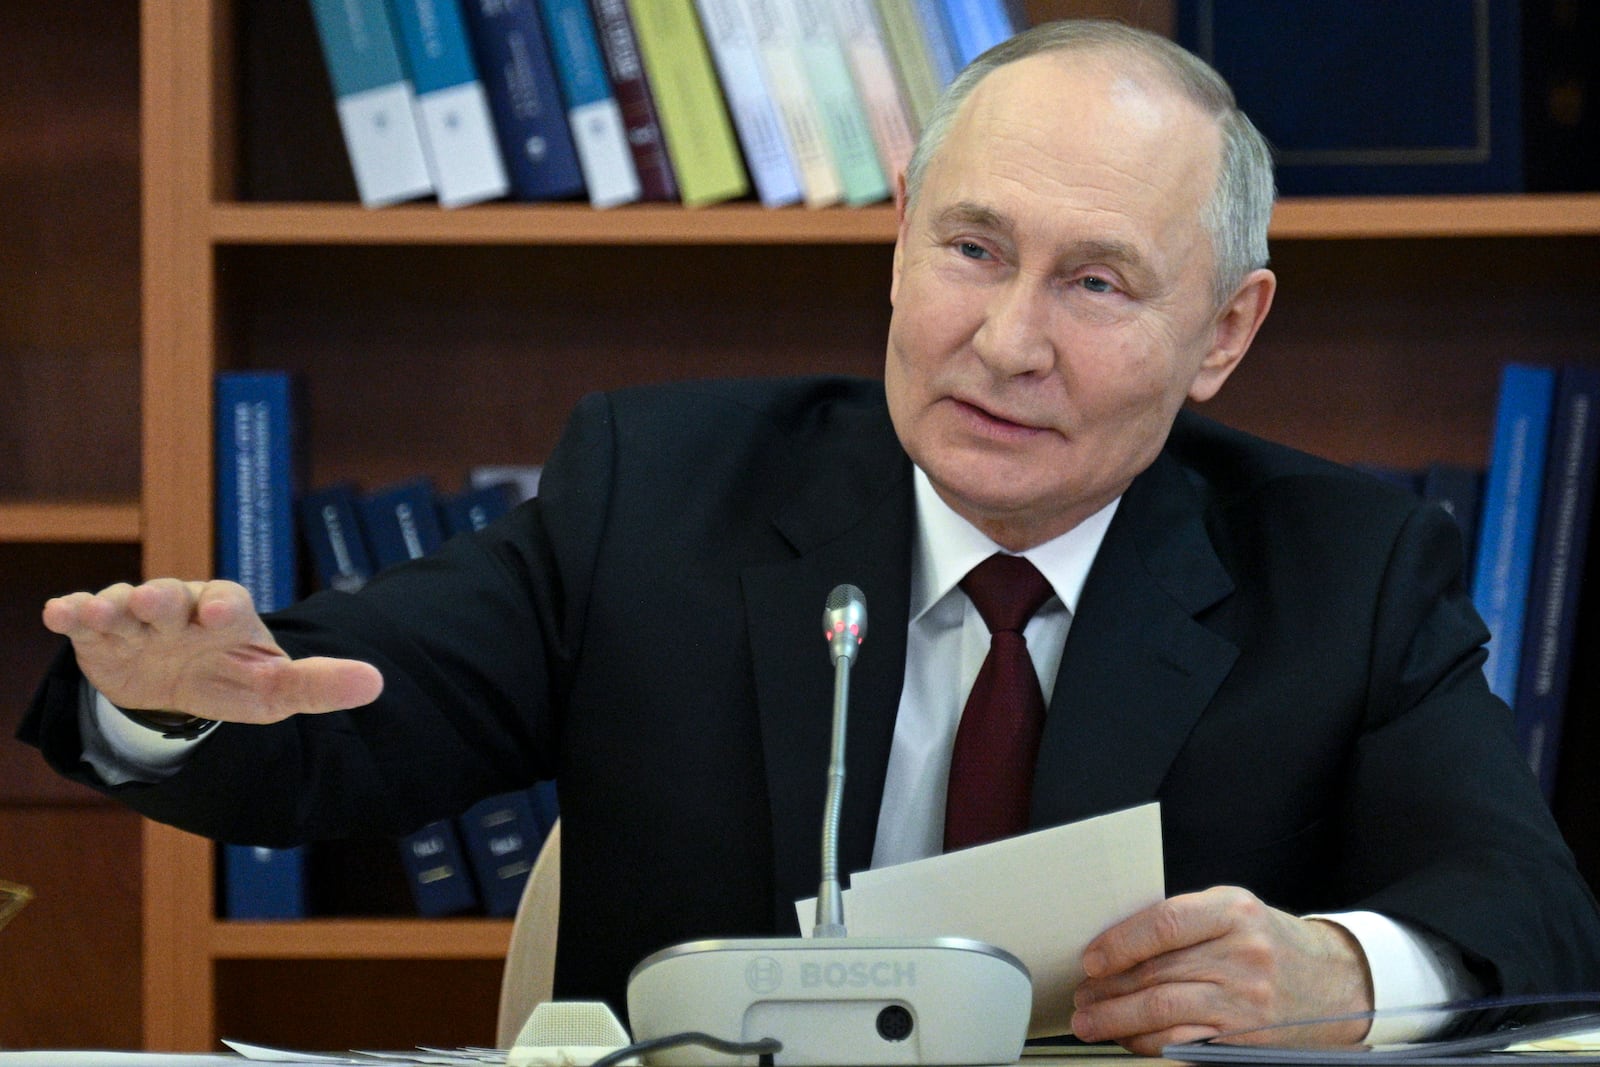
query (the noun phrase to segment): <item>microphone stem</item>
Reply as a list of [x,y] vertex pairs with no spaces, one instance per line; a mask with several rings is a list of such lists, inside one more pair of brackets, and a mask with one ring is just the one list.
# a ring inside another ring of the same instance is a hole
[[845,770],[845,746],[851,655],[840,655],[835,664],[835,686],[831,746],[821,848],[822,862],[822,880],[817,899],[816,918],[813,937],[841,937],[846,935],[838,866],[838,849]]

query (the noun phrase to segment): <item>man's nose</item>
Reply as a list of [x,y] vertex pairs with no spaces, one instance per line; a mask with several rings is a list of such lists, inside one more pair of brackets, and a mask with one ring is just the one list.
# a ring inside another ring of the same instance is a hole
[[998,375],[1013,376],[1041,373],[1054,366],[1054,350],[1049,331],[1051,293],[1047,284],[1040,279],[1020,273],[994,288],[985,306],[983,320],[973,338],[972,346],[979,358]]

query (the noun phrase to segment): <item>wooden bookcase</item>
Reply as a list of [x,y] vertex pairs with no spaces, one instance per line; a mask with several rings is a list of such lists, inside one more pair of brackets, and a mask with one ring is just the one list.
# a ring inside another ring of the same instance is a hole
[[[305,41],[303,5],[276,0],[143,0],[120,55],[137,54],[138,82],[115,89],[120,118],[63,113],[61,124],[138,123],[137,146],[124,145],[115,175],[143,186],[142,202],[112,201],[118,245],[89,258],[109,279],[93,279],[122,301],[103,357],[82,376],[105,457],[88,470],[75,399],[61,399],[0,437],[0,447],[79,460],[0,480],[0,560],[48,560],[49,580],[4,592],[3,637],[24,637],[25,652],[3,651],[10,675],[36,677],[47,645],[36,636],[37,593],[145,573],[201,577],[212,569],[210,383],[218,367],[292,367],[306,379],[312,484],[350,477],[370,485],[422,473],[453,485],[473,463],[539,461],[553,444],[566,411],[582,392],[633,382],[700,375],[878,372],[888,315],[887,284],[894,225],[891,208],[768,211],[747,202],[700,210],[648,205],[597,213],[582,205],[494,204],[447,212],[425,203],[368,212],[351,202],[326,154],[332,110],[287,106],[284,85],[316,83],[320,59]],[[1567,195],[1285,201],[1273,225],[1279,304],[1245,366],[1210,408],[1219,418],[1342,460],[1418,466],[1433,459],[1479,464],[1487,450],[1497,371],[1508,360],[1600,362],[1600,193]],[[212,844],[148,822],[115,847],[128,866],[139,863],[137,944],[128,950],[142,1029],[125,1040],[164,1050],[209,1050],[221,1035],[314,1048],[489,1042],[508,923],[490,920],[324,919],[276,924],[216,920]],[[1154,28],[1170,27],[1170,4],[1031,0],[1035,17],[1118,10]],[[51,372],[54,349],[17,346],[20,362],[23,385]],[[72,348],[76,318],[64,311],[48,327],[56,348]],[[80,23],[100,28],[100,0],[74,0]],[[32,266],[0,259],[0,282],[31,276]],[[48,839],[67,858],[88,846],[62,835]],[[262,54],[285,67],[263,83]],[[6,690],[13,718],[27,690]],[[103,104],[79,86],[67,98]],[[68,206],[102,205],[84,191]]]

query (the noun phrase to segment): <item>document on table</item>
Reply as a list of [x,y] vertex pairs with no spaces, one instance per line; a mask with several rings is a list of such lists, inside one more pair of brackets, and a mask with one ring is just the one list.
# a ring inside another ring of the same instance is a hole
[[[1032,977],[1034,999],[1029,1036],[1054,1036],[1069,1033],[1073,990],[1084,980],[1081,955],[1088,942],[1112,924],[1165,897],[1159,804],[1153,803],[909,863],[855,873],[844,896],[844,919],[851,937],[965,937],[1007,950],[1025,963]],[[809,937],[815,918],[815,898],[795,903],[801,929]]]

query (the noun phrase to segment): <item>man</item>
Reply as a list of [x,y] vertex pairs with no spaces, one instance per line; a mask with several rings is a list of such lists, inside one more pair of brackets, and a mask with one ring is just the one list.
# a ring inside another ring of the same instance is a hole
[[[558,994],[620,1000],[628,968],[651,951],[688,938],[786,932],[815,879],[831,678],[814,630],[824,595],[841,580],[861,585],[873,605],[873,639],[855,671],[842,863],[849,871],[939,851],[958,805],[944,796],[965,700],[990,638],[961,576],[994,552],[1024,555],[1049,584],[1023,635],[1048,703],[1033,769],[1019,763],[1025,825],[1042,826],[1161,798],[1170,899],[1109,929],[1087,948],[1074,1031],[1141,1051],[1228,1030],[1472,993],[1576,990],[1600,985],[1600,918],[1511,742],[1508,715],[1481,678],[1483,630],[1461,588],[1461,545],[1447,517],[1357,475],[1180,412],[1223,387],[1269,310],[1276,282],[1263,264],[1272,186],[1265,148],[1216,75],[1168,42],[1109,23],[1042,26],[989,53],[953,85],[901,185],[885,380],[699,384],[588,398],[547,466],[540,498],[491,529],[349,594],[325,594],[261,622],[238,586],[166,580],[52,600],[44,621],[71,639],[23,728],[56,765],[158,818],[226,839],[275,844],[361,832],[400,832],[541,776],[559,776],[565,822]],[[1361,1020],[1318,1026],[1305,1037],[1349,1043],[1368,1033]]]

